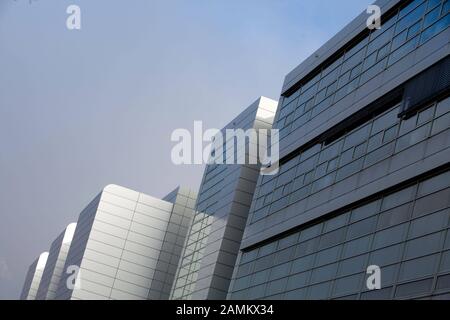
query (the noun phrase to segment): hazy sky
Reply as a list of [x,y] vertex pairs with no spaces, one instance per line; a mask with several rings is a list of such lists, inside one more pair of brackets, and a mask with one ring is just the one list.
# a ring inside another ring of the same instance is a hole
[[[163,196],[180,184],[198,188],[202,175],[202,166],[175,167],[170,160],[171,143],[170,134],[176,128],[192,128],[194,120],[203,120],[206,127],[221,128],[261,95],[278,99],[285,75],[368,6],[371,0],[310,0],[31,0],[0,0],[0,299],[18,298],[29,264],[43,251],[48,250],[52,240],[71,222],[76,221],[79,213],[106,184],[115,183],[158,197]],[[67,7],[70,3],[81,6],[82,31],[69,31],[65,25]]]

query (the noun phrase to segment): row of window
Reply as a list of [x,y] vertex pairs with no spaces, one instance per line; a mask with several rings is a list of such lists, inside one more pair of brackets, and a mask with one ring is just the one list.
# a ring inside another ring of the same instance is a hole
[[382,289],[398,298],[415,294],[431,294],[432,285],[428,286],[429,290],[420,291],[412,282],[421,281],[429,281],[436,284],[436,291],[443,289],[442,276],[450,271],[450,187],[450,171],[443,173],[369,203],[283,238],[242,254],[232,287],[232,298],[251,299],[259,299],[281,294],[285,298],[309,299],[334,298],[351,294],[361,294],[361,298],[382,293],[365,293],[365,270],[370,265],[378,265],[382,270]]
[[395,106],[389,110],[348,133],[330,145],[318,144],[305,151],[287,163],[282,165],[278,174],[273,176],[261,176],[252,205],[250,223],[254,223],[276,212],[356,173],[371,166],[380,161],[443,131],[450,127],[450,97],[440,102],[427,108],[409,119],[403,120],[397,117],[399,107]]
[[274,127],[280,129],[280,136],[281,140],[298,128],[375,76],[398,61],[410,52],[427,41],[450,25],[450,18],[449,14],[450,4],[448,0],[415,0],[400,10],[396,15],[383,23],[382,28],[374,31],[355,46],[346,51],[329,66],[325,68],[288,98],[284,98],[281,108],[276,117]]
[[195,288],[195,284],[201,264],[201,260],[206,246],[210,227],[212,222],[212,216],[198,211],[192,223],[191,228],[187,236],[187,241],[182,253],[179,269],[176,275],[175,281],[173,286],[172,299],[190,299]]

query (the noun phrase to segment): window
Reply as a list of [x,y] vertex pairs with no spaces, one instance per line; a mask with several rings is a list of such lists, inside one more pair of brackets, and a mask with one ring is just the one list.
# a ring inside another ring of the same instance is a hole
[[337,266],[338,266],[335,262],[335,264],[328,265],[323,267],[317,268],[312,271],[311,279],[311,283],[318,283],[332,280],[335,276],[337,271]]
[[450,113],[447,113],[447,114],[435,120],[434,121],[431,134],[434,135],[435,135],[443,131],[448,129],[450,125]]
[[329,232],[340,228],[346,225],[348,218],[349,214],[348,213],[346,214],[342,214],[325,222],[324,231],[325,232]]
[[298,274],[297,274],[293,276],[289,277],[287,286],[287,290],[291,290],[299,288],[306,286],[309,282],[309,280],[311,273],[310,271],[302,273]]
[[437,104],[436,111],[436,117],[443,115],[446,113],[450,112],[450,97],[446,99],[441,101]]
[[365,271],[366,267],[366,262],[368,255],[366,254],[349,259],[341,261],[339,265],[339,269],[338,276],[345,276],[354,274],[359,273]]
[[407,40],[408,32],[409,31],[405,30],[396,36],[394,38],[392,42],[392,48],[390,49],[394,50],[398,48]]
[[400,267],[400,264],[395,264],[397,265],[386,266],[382,268],[381,287],[386,287],[391,285],[395,283],[397,279],[398,271]]
[[283,278],[285,279],[282,279],[274,281],[268,283],[266,290],[266,296],[268,296],[280,293],[280,292],[284,291],[287,283],[287,278]]
[[305,242],[298,244],[296,250],[295,256],[298,257],[304,256],[313,253],[316,249],[319,239],[320,238],[314,238],[316,239],[309,240]]
[[272,242],[264,246],[259,249],[258,257],[260,257],[273,253],[275,251],[277,244],[277,242]]
[[264,284],[257,286],[253,287],[248,290],[248,299],[258,299],[263,297],[264,296],[266,284]]
[[328,164],[327,172],[331,172],[335,170],[337,167],[338,166],[339,158],[334,158],[334,159],[329,161]]
[[417,119],[417,115],[415,115],[410,118],[405,120],[402,120],[400,127],[399,134],[399,136],[403,136],[405,134],[410,132],[416,128]]
[[253,273],[253,277],[251,281],[251,285],[258,285],[266,282],[267,281],[268,281],[270,270],[271,269],[266,269],[266,270],[258,272],[254,274]]
[[244,289],[249,286],[250,280],[250,276],[245,276],[247,277],[240,278],[236,280],[235,281],[234,283],[233,290],[238,291]]
[[339,181],[344,179],[354,174],[362,169],[364,158],[359,158],[361,159],[356,160],[349,164],[341,168],[337,171],[337,174],[336,179]]
[[361,296],[361,300],[389,300],[391,297],[392,291],[392,287],[388,287],[390,288],[383,288],[380,290],[374,290],[362,293]]
[[436,288],[437,290],[448,289],[450,288],[450,275],[445,275],[447,276],[442,276],[438,278]]
[[430,256],[425,257],[408,261],[402,263],[400,271],[399,279],[400,281],[412,279],[427,276],[432,274],[436,265],[439,255],[435,254]]
[[303,241],[308,240],[319,235],[322,229],[322,224],[319,224],[312,227],[308,228],[304,230],[300,233],[300,241]]
[[377,217],[375,216],[359,222],[353,224],[348,227],[347,238],[347,239],[351,239],[365,235],[373,232],[375,228]]
[[372,252],[370,256],[368,265],[374,265],[383,266],[388,265],[399,262],[402,258],[404,244],[399,244],[397,245],[396,245],[379,250]]
[[328,293],[330,289],[331,283],[332,282],[327,282],[325,283],[320,284],[313,286],[312,285],[309,289],[308,299],[315,300],[320,300],[328,298]]
[[283,249],[289,247],[293,245],[297,242],[299,235],[300,234],[296,233],[292,235],[291,235],[280,240],[279,239],[278,249]]
[[392,228],[377,232],[375,235],[374,242],[374,249],[380,248],[394,244],[395,244],[402,241],[405,235],[408,225],[407,223],[400,225]]
[[407,38],[408,40],[417,35],[420,31],[421,25],[421,21],[418,21],[418,22],[411,26],[408,30]]
[[289,300],[302,300],[306,298],[307,288],[303,288],[305,289],[300,289],[286,293],[285,298]]
[[434,36],[449,26],[450,22],[450,15],[448,14],[441,18],[435,23],[429,27],[429,28],[422,32],[420,40],[420,44],[422,44],[429,40]]
[[367,142],[359,145],[354,148],[354,153],[353,158],[356,159],[364,155],[366,151]]
[[409,13],[420,4],[424,1],[422,0],[415,0],[413,1],[401,9],[399,14],[399,18],[401,18],[408,14]]
[[285,277],[289,275],[289,274],[291,263],[286,263],[272,268],[270,275],[270,280],[273,280]]
[[305,271],[311,268],[312,266],[313,260],[315,256],[314,254],[309,256],[308,256],[297,259],[293,261],[292,266],[292,273],[297,273]]
[[344,73],[350,70],[361,62],[364,56],[365,50],[361,50],[349,58],[343,63],[342,67],[341,72]]
[[335,231],[322,235],[320,240],[319,249],[323,249],[337,244],[342,241],[342,240],[344,233],[345,228],[342,228]]
[[447,234],[444,246],[444,249],[450,249],[450,232],[448,231],[447,230]]
[[331,173],[319,179],[314,182],[312,188],[312,192],[316,192],[325,188],[333,184],[333,183],[335,179],[335,173]]
[[271,267],[274,260],[274,257],[270,255],[265,257],[257,259],[255,263],[254,271],[260,271]]
[[368,55],[375,51],[376,50],[383,47],[391,40],[394,29],[393,26],[385,31],[380,35],[372,41],[370,43],[368,46],[367,53]]
[[413,186],[406,189],[404,189],[393,194],[385,197],[383,200],[382,205],[382,210],[390,209],[405,203],[412,200],[415,194],[416,186]]
[[370,131],[370,127],[369,125],[365,125],[365,126],[352,133],[345,138],[344,149],[348,149],[350,147],[355,146],[364,141],[367,139]]
[[395,295],[397,297],[402,297],[415,296],[421,294],[429,293],[431,289],[433,279],[431,278],[429,279],[423,280],[409,283],[400,285],[397,287]]
[[353,222],[361,220],[373,215],[378,212],[379,205],[380,201],[375,201],[360,207],[353,209],[350,221]]
[[237,273],[237,277],[242,277],[247,275],[251,272],[251,268],[253,265],[253,263],[248,263],[246,264],[241,264],[239,268]]
[[320,266],[334,262],[338,260],[341,250],[342,246],[337,246],[317,253],[316,257],[315,266]]
[[382,115],[381,116],[374,120],[371,132],[372,136],[373,135],[390,127],[394,125],[398,122],[398,118],[397,116],[399,108],[396,106],[391,110]]
[[430,130],[431,124],[432,123],[429,123],[412,131],[398,139],[396,148],[396,152],[397,152],[424,140],[428,135]]
[[409,238],[418,237],[430,233],[438,231],[447,226],[448,221],[450,213],[450,210],[444,210],[425,217],[414,220],[411,224],[409,232]]
[[363,71],[364,71],[368,69],[372,66],[377,62],[377,52],[375,52],[371,54],[365,59],[363,66]]
[[356,292],[359,292],[360,287],[362,282],[363,276],[362,274],[358,274],[345,278],[343,278],[335,280],[334,285],[334,295],[338,296],[339,295],[344,295]]
[[405,43],[405,44],[395,51],[390,55],[388,65],[390,66],[397,62],[409,53],[414,50],[417,45],[419,41],[419,37],[418,36],[414,38]]
[[442,246],[442,242],[441,241],[443,233],[437,233],[427,236],[406,242],[405,253],[405,259],[410,259],[434,253],[440,250]]
[[361,254],[367,252],[369,248],[372,237],[373,236],[367,236],[362,238],[348,242],[344,245],[343,258],[346,258]]
[[380,214],[378,222],[378,229],[382,229],[402,223],[408,221],[411,215],[413,206],[412,202],[405,204],[387,211]]
[[365,83],[374,77],[378,74],[385,68],[386,64],[387,58],[385,58],[377,63],[377,64],[365,71],[361,76],[361,83]]
[[397,24],[396,29],[396,33],[397,33],[412,25],[422,17],[425,12],[427,4],[423,2],[423,4],[419,6],[410,13],[400,20]]
[[275,259],[277,264],[282,263],[292,260],[291,259],[292,255],[295,249],[294,247],[289,247],[291,248],[288,248],[278,252]]
[[413,216],[416,217],[422,216],[448,207],[450,196],[450,189],[447,189],[440,191],[417,200],[414,207]]
[[386,143],[392,141],[397,136],[398,126],[395,126],[388,129],[384,132],[383,143]]
[[446,272],[450,271],[450,251],[447,251],[443,253],[441,263],[439,270],[441,272]]

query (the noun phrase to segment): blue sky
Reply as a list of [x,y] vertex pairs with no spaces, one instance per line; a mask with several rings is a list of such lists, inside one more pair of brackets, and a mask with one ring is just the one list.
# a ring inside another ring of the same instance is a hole
[[[170,133],[177,128],[192,128],[194,120],[202,120],[205,127],[221,128],[261,94],[278,100],[284,76],[372,3],[368,0],[322,1],[281,0],[71,0],[0,0],[0,289],[0,299],[18,298],[28,266],[39,253],[48,249],[52,240],[71,222],[76,220],[80,211],[106,184],[116,183],[160,198],[180,184],[198,188],[202,175],[202,166],[175,167],[170,160]],[[72,3],[81,7],[82,27],[81,31],[70,31],[65,27],[66,9]]]

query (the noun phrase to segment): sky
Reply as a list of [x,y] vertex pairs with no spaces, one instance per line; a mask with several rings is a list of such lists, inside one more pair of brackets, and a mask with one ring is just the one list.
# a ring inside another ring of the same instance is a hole
[[[194,121],[201,120],[205,128],[222,128],[261,95],[278,100],[285,76],[366,8],[372,0],[321,1],[291,0],[0,0],[0,299],[18,299],[28,267],[41,252],[48,250],[52,241],[70,223],[76,221],[80,212],[106,185],[114,183],[161,198],[179,185],[198,189],[204,169],[201,165],[177,166],[171,163],[170,153],[175,143],[170,140],[171,133],[177,128],[192,130]],[[67,7],[76,3],[81,9],[81,30],[66,29]]]

